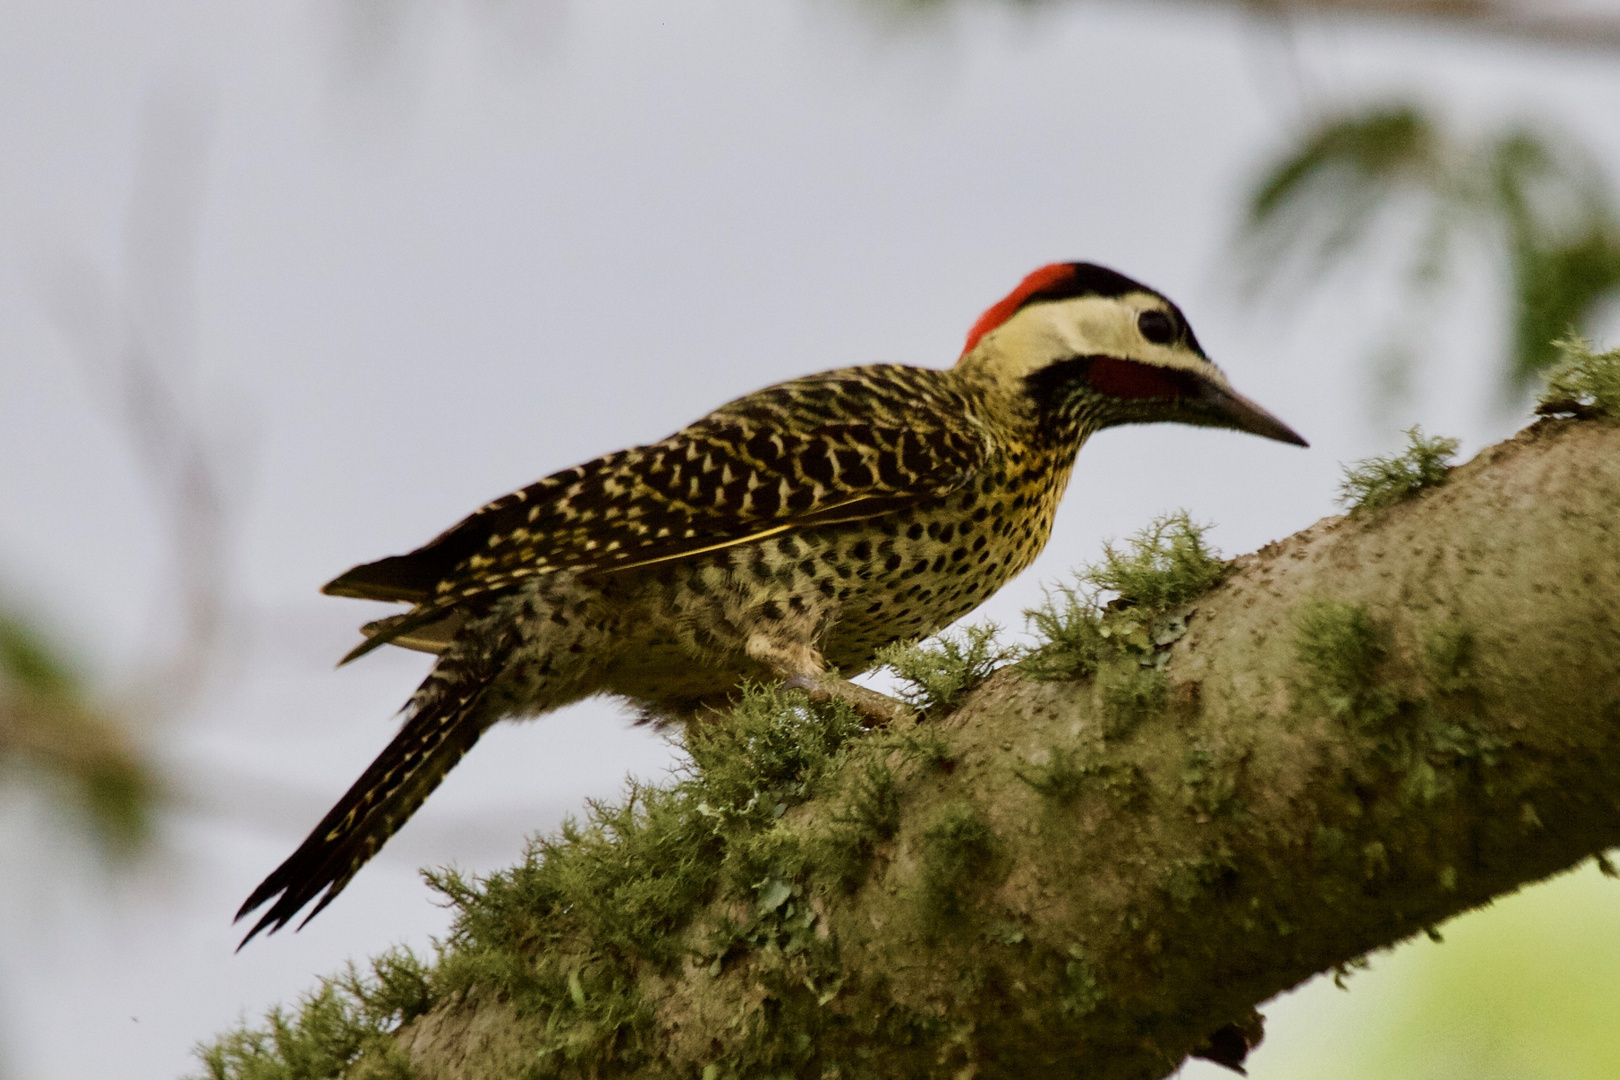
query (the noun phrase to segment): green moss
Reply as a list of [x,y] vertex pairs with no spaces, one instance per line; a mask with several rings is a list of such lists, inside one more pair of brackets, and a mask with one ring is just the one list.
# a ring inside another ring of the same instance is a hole
[[370,974],[362,976],[353,966],[343,975],[323,981],[319,989],[303,999],[295,1010],[273,1009],[261,1027],[241,1026],[198,1052],[210,1080],[328,1080],[342,1076],[366,1080],[406,1080],[414,1074],[392,1035],[400,1026],[425,1013],[432,999],[429,967],[407,951],[396,950],[373,961]]
[[[276,1013],[258,1027],[238,1029],[200,1052],[213,1080],[274,1080],[333,1075],[404,1076],[392,1033],[418,1015],[472,999],[501,1001],[524,1020],[519,1036],[533,1077],[627,1074],[654,1068],[663,1051],[664,1026],[641,989],[696,967],[716,978],[745,978],[749,985],[726,1053],[703,1070],[705,1076],[823,1075],[866,1067],[829,1058],[830,1047],[880,1049],[945,1041],[960,1034],[955,1022],[890,1003],[876,1008],[827,1008],[834,998],[856,992],[886,1002],[882,986],[852,986],[840,962],[839,943],[818,914],[837,891],[858,890],[899,833],[902,773],[953,769],[957,761],[946,733],[929,724],[866,731],[848,708],[813,705],[800,695],[756,687],[746,692],[732,717],[686,731],[687,766],[667,785],[631,784],[622,799],[590,803],[585,817],[532,842],[521,864],[479,880],[445,870],[429,877],[455,910],[454,926],[434,966],[417,965],[413,983],[386,963],[371,980],[332,980],[293,1013]],[[1128,722],[1163,704],[1162,652],[1185,627],[1155,605],[1181,603],[1216,578],[1219,567],[1184,514],[1161,520],[1084,576],[1070,613],[1054,611],[1049,649],[1090,652],[1109,668],[1098,689]],[[973,948],[1020,945],[1005,928],[998,938],[977,903],[1006,872],[1002,842],[977,808],[959,801],[944,806],[915,840],[918,863],[912,898],[922,934],[957,934]],[[919,704],[947,709],[1008,655],[986,626],[894,655]],[[1078,790],[1078,772],[1111,791],[1140,788],[1140,774],[1100,764],[1081,769],[1066,757],[1030,783],[1061,803]],[[1054,971],[1078,1011],[1095,1008],[1096,980],[1082,956],[1067,956]],[[995,977],[992,969],[967,965],[963,985]],[[1105,589],[1119,594],[1106,610],[1099,602]]]
[[832,812],[830,825],[811,840],[816,848],[813,858],[827,880],[845,892],[853,891],[860,885],[878,845],[893,838],[898,829],[900,820],[899,795],[894,775],[888,764],[880,757],[873,755],[846,771],[848,779]]
[[906,760],[917,764],[928,770],[936,770],[947,773],[951,772],[957,764],[956,752],[947,736],[936,726],[920,725],[908,730],[904,729],[886,733],[879,736],[881,746],[897,753]]
[[1406,430],[1408,444],[1405,450],[1395,455],[1365,459],[1348,468],[1339,487],[1338,502],[1353,514],[1373,511],[1394,504],[1421,490],[1443,485],[1452,467],[1452,461],[1461,442],[1454,438],[1424,436],[1419,426]]
[[1428,693],[1402,692],[1393,680],[1389,631],[1360,605],[1315,600],[1295,612],[1296,650],[1304,673],[1294,683],[1294,707],[1305,713],[1338,717],[1361,738],[1396,782],[1401,800],[1413,805],[1428,805],[1451,797],[1476,767],[1494,767],[1509,742],[1488,728],[1480,718],[1480,691],[1473,668],[1474,637],[1466,627],[1452,621],[1438,625],[1426,633],[1418,666],[1428,685]]
[[1062,747],[1052,747],[1047,764],[1028,770],[1016,770],[1015,775],[1039,794],[1061,806],[1067,806],[1076,801],[1085,790],[1088,778],[1094,773],[1079,762],[1079,754],[1073,749]]
[[1176,905],[1184,909],[1225,889],[1236,877],[1236,864],[1230,852],[1222,849],[1207,855],[1171,860],[1162,886]]
[[1133,803],[1144,791],[1144,781],[1139,767],[1134,764],[1105,761],[1082,762],[1080,751],[1065,747],[1052,747],[1046,764],[1025,770],[1015,770],[1015,776],[1057,807],[1069,807],[1089,789],[1097,789],[1124,803]]
[[1216,585],[1227,569],[1217,553],[1203,539],[1209,526],[1196,524],[1184,510],[1159,517],[1131,538],[1123,549],[1116,549],[1112,543],[1105,544],[1103,560],[1087,568],[1082,577],[1085,582],[1117,597],[1115,604],[1120,607],[1141,606],[1158,612],[1185,603]]
[[[390,1032],[433,1006],[471,994],[495,993],[536,1022],[525,1036],[535,1054],[534,1077],[635,1070],[658,1053],[656,1018],[638,990],[644,976],[674,973],[694,957],[706,958],[717,975],[730,963],[746,962],[763,983],[783,982],[778,1007],[797,994],[813,1002],[841,986],[836,946],[820,937],[810,893],[833,872],[817,860],[827,851],[813,825],[786,812],[814,796],[838,796],[835,779],[863,733],[858,719],[842,706],[813,706],[801,695],[756,688],[747,692],[730,720],[692,728],[685,741],[690,763],[670,786],[632,785],[620,802],[592,802],[584,822],[568,821],[556,835],[534,840],[520,866],[474,881],[447,870],[429,878],[456,909],[455,924],[434,968],[385,959],[370,981],[351,978],[329,981],[294,1014],[273,1013],[263,1027],[240,1029],[200,1052],[213,1080],[273,1080],[356,1074],[360,1062],[377,1077],[398,1075]],[[870,760],[845,796],[850,815],[838,826],[867,835],[893,831],[897,810],[891,776]],[[779,1027],[758,1017],[749,1061],[784,1061]],[[733,916],[712,925],[695,922],[711,901]]]
[[1442,692],[1456,692],[1466,690],[1472,682],[1475,647],[1475,638],[1471,631],[1459,623],[1447,622],[1430,629],[1425,639],[1426,674],[1436,690]]
[[[1204,538],[1208,526],[1196,525],[1184,511],[1158,517],[1121,548],[1106,544],[1103,559],[1080,570],[1077,584],[1048,591],[1046,603],[1025,613],[1038,644],[1019,661],[1021,669],[1034,678],[1052,681],[1099,674],[1114,659],[1127,659],[1145,666],[1162,667],[1169,646],[1186,632],[1185,616],[1170,613],[1219,583],[1227,567]],[[1117,681],[1122,697],[1113,697],[1125,716],[1138,716],[1144,700],[1159,698],[1151,679],[1144,682],[1133,677]],[[1155,700],[1149,708],[1158,708],[1162,702]]]
[[938,931],[950,923],[959,923],[969,907],[972,894],[976,887],[994,879],[999,871],[1001,844],[991,827],[970,803],[958,801],[945,806],[934,823],[923,833],[920,881],[925,918],[931,930]]
[[1048,590],[1045,603],[1024,613],[1037,645],[1018,661],[1020,669],[1031,677],[1044,681],[1060,681],[1085,677],[1094,674],[1106,647],[1106,641],[1100,632],[1102,612],[1092,592],[1072,586],[1060,586]]
[[1103,735],[1109,738],[1123,737],[1145,719],[1158,714],[1163,710],[1167,696],[1166,680],[1160,670],[1127,660],[1113,663],[1100,670],[1098,677],[1098,688],[1104,708]]
[[1196,814],[1213,817],[1226,813],[1233,807],[1236,795],[1236,778],[1232,769],[1217,762],[1209,752],[1195,746],[1187,751],[1181,775],[1184,802]]
[[1068,957],[1064,966],[1065,982],[1060,997],[1060,1004],[1064,1011],[1076,1017],[1084,1016],[1094,1011],[1106,998],[1106,993],[1101,987],[1097,972],[1082,946],[1072,943],[1068,949]]
[[999,627],[989,622],[965,627],[922,642],[896,643],[879,651],[878,661],[911,685],[900,694],[909,703],[923,712],[945,711],[955,706],[966,692],[978,685],[996,669],[1016,657],[1016,650],[996,643]]
[[1538,413],[1555,415],[1560,414],[1583,417],[1598,415],[1620,420],[1620,349],[1595,354],[1587,342],[1572,338],[1555,343],[1560,357],[1548,373],[1546,386],[1538,398]]
[[1308,705],[1318,705],[1330,713],[1359,728],[1379,725],[1396,712],[1396,698],[1379,680],[1379,670],[1388,655],[1388,630],[1374,620],[1365,605],[1315,599],[1300,606],[1294,613],[1297,658],[1306,670],[1306,677],[1296,685],[1296,695]]

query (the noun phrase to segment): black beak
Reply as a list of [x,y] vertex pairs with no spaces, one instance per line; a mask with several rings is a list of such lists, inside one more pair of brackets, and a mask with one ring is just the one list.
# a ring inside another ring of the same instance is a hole
[[1200,405],[1222,426],[1303,447],[1310,445],[1305,439],[1270,413],[1238,393],[1203,380],[1199,393]]

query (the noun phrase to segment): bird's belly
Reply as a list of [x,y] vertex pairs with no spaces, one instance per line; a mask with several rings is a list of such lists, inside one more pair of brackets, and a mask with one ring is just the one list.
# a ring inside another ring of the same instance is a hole
[[[870,669],[877,651],[890,643],[929,635],[974,609],[1032,561],[1048,537],[1050,510],[1027,513],[976,513],[978,506],[936,504],[861,522],[769,538],[704,556],[599,579],[608,606],[619,612],[613,660],[603,674],[602,690],[632,699],[650,713],[686,713],[688,703],[711,702],[734,695],[741,681],[769,681],[781,675],[754,657],[749,644],[765,638],[818,650],[827,663],[847,676]],[[985,501],[987,511],[1002,506],[993,495]]]

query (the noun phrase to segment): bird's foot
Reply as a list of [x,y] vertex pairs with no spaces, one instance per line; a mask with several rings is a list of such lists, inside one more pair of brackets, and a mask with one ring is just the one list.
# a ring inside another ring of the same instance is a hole
[[783,682],[784,689],[802,689],[813,702],[824,703],[839,701],[850,707],[863,720],[863,725],[869,728],[896,723],[915,723],[919,718],[916,711],[897,699],[830,674],[801,674],[790,677]]

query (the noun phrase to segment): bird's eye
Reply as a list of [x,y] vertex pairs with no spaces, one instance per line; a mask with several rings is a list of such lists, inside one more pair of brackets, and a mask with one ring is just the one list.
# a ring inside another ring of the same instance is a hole
[[1176,327],[1169,315],[1159,310],[1149,310],[1141,313],[1138,318],[1138,328],[1143,337],[1155,344],[1169,344],[1176,336]]

